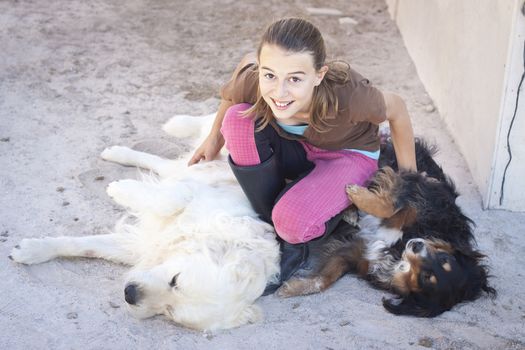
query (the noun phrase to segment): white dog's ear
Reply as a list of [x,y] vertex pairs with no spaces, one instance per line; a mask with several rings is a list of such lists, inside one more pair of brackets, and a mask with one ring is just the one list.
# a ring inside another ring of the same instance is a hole
[[236,265],[232,272],[232,279],[233,279],[235,283],[237,283],[248,280],[249,279],[255,274],[255,269],[251,260],[252,259],[246,259],[246,256],[245,259],[240,259],[238,260]]
[[249,302],[252,302],[262,295],[267,282],[265,272],[265,268],[262,261],[252,259],[252,258],[245,255],[242,259],[239,259],[231,271],[230,277],[232,285],[236,288],[235,294],[239,297]]

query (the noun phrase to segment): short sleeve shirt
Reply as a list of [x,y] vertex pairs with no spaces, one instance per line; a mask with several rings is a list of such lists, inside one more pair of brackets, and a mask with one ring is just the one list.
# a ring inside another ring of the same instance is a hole
[[[357,149],[367,151],[377,151],[379,147],[378,124],[386,120],[386,108],[383,94],[365,78],[350,67],[349,80],[344,84],[334,87],[338,98],[338,109],[335,114],[326,116],[326,121],[330,126],[319,132],[309,125],[301,136],[288,133],[281,128],[274,120],[270,122],[280,136],[287,139],[304,141],[322,149],[332,150],[349,149]],[[245,103],[255,104],[258,94],[258,68],[256,63],[249,63],[241,67],[238,67],[230,80],[221,88],[221,97],[226,100],[234,104]]]

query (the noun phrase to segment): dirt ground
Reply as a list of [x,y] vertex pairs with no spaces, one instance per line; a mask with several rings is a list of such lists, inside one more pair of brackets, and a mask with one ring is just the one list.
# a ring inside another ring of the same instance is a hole
[[[347,349],[352,348],[525,349],[524,242],[525,214],[482,210],[480,197],[464,161],[424,89],[382,0],[268,1],[69,0],[0,0],[0,255],[6,258],[0,266],[0,349],[133,349],[137,348],[222,349]],[[437,158],[459,187],[461,208],[477,223],[475,233],[481,250],[488,255],[498,299],[483,298],[460,306],[432,320],[389,315],[381,306],[382,291],[375,290],[353,276],[346,276],[331,289],[319,295],[283,300],[271,295],[257,301],[266,314],[262,322],[231,330],[210,334],[180,328],[160,317],[138,322],[125,311],[121,277],[127,268],[102,261],[62,259],[30,267],[18,265],[7,259],[10,251],[23,237],[78,235],[107,232],[123,212],[103,192],[110,180],[139,177],[139,171],[103,162],[98,155],[107,146],[121,144],[172,157],[190,150],[188,144],[165,136],[159,127],[174,114],[202,115],[213,113],[219,103],[217,92],[243,54],[254,49],[264,26],[282,16],[303,16],[314,22],[323,31],[331,58],[343,58],[382,89],[395,91],[406,99],[417,135],[437,144],[441,150]],[[341,10],[343,16],[309,15],[307,7],[322,7]],[[341,17],[350,17],[353,21],[340,21]]]

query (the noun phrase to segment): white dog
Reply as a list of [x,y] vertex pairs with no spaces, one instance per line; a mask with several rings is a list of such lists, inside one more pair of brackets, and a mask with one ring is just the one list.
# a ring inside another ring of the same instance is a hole
[[[11,257],[16,262],[27,264],[41,263],[57,257],[84,257],[101,258],[134,266],[125,281],[125,299],[131,313],[139,319],[161,314],[186,327],[202,330],[226,329],[257,321],[262,313],[254,303],[262,293],[267,283],[275,278],[279,270],[279,250],[272,227],[259,219],[247,200],[224,159],[187,166],[187,159],[169,160],[116,145],[103,151],[101,158],[121,164],[148,169],[158,174],[160,178],[147,181],[123,180],[110,183],[106,191],[116,202],[128,208],[130,214],[118,223],[113,234],[82,237],[48,237],[40,239],[24,239],[12,250]],[[197,118],[177,115],[164,126],[164,130],[179,137],[196,136],[213,117]]]

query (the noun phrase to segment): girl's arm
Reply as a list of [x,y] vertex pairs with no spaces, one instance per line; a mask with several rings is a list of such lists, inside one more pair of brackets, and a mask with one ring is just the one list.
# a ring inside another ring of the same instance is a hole
[[417,171],[415,151],[415,147],[413,131],[410,119],[405,103],[401,97],[392,93],[385,92],[383,94],[386,106],[386,115],[389,122],[391,134],[399,169]]
[[231,102],[225,100],[221,100],[215,119],[209,134],[200,146],[196,150],[188,163],[189,167],[190,166],[199,162],[202,160],[206,161],[210,161],[214,159],[220,151],[224,145],[225,141],[220,131],[225,114],[227,110],[232,104]]
[[[206,139],[203,142],[196,150],[188,163],[189,167],[190,166],[199,162],[202,160],[206,161],[210,161],[214,159],[220,151],[224,145],[225,141],[220,131],[225,114],[228,108],[234,104],[230,101],[222,99],[218,109],[214,123],[210,132]],[[237,76],[239,71],[248,64],[256,61],[256,57],[254,53],[249,53],[243,57],[234,72],[233,77]]]

